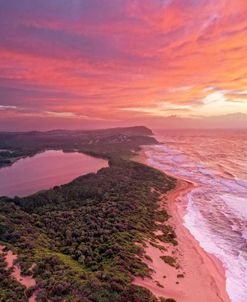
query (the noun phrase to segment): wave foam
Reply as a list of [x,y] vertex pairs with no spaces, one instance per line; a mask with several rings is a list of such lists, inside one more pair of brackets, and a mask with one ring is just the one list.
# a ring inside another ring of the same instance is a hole
[[165,172],[196,182],[200,186],[185,196],[187,203],[187,212],[184,217],[184,223],[191,233],[199,242],[201,247],[221,260],[226,270],[226,285],[228,294],[233,302],[247,302],[247,297],[247,192],[246,165],[242,163],[246,160],[242,154],[236,154],[236,160],[234,156],[237,150],[228,150],[222,147],[220,141],[218,141],[219,154],[214,156],[211,154],[214,149],[214,140],[205,142],[201,145],[190,140],[180,142],[184,138],[179,137],[178,139],[168,139],[168,144],[148,147],[146,154],[148,158],[148,164]]

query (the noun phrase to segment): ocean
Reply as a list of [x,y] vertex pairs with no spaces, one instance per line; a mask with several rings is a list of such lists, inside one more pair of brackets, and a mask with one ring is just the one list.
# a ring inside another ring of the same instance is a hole
[[184,220],[184,224],[206,252],[213,254],[222,262],[226,272],[226,288],[232,302],[247,302],[247,296],[247,131],[241,130],[236,131],[230,130],[225,131],[221,130],[164,130],[155,132],[157,139],[163,144],[144,147],[148,164],[172,175],[194,182],[197,186],[184,197],[186,206]]

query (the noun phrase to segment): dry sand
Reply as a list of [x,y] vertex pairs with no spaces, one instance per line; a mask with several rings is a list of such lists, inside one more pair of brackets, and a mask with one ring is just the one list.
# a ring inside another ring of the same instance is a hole
[[[177,236],[178,246],[173,246],[170,244],[158,243],[167,249],[162,251],[148,243],[145,249],[147,254],[151,257],[152,261],[144,260],[153,271],[151,279],[147,278],[144,279],[136,278],[133,283],[147,288],[157,297],[173,298],[178,302],[229,302],[230,300],[226,290],[225,272],[221,262],[212,255],[208,254],[200,247],[198,242],[183,225],[183,219],[185,207],[185,203],[182,197],[196,185],[181,179],[177,179],[177,184],[175,189],[169,192],[161,198],[160,207],[166,209],[171,216],[168,223],[174,227]],[[177,259],[179,267],[177,269],[165,263],[159,256],[170,255]],[[140,152],[140,156],[134,158],[134,160],[147,164],[144,152]]]
[[[13,268],[11,269],[13,270],[11,274],[16,280],[27,288],[33,287],[37,284],[36,283],[35,279],[31,276],[25,276],[21,275],[21,270],[18,264],[14,264],[17,259],[17,255],[15,254],[10,250],[8,250],[5,254],[4,250],[5,246],[1,245],[0,246],[0,254],[3,254],[6,262],[7,264],[7,269]],[[36,294],[34,291],[34,294],[27,300],[30,302],[35,302],[36,300]]]

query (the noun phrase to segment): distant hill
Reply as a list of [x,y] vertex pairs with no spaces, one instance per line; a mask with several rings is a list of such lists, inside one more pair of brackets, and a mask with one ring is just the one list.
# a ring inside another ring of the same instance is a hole
[[152,131],[144,126],[135,126],[137,127],[115,128],[99,130],[55,130],[43,132],[38,131],[24,132],[0,132],[0,159],[0,166],[11,164],[22,157],[30,156],[47,149],[70,151],[76,151],[104,158],[111,158],[117,155],[126,157],[139,150],[140,145],[148,145],[158,143],[152,136]]
[[144,126],[134,126],[132,127],[126,127],[110,128],[106,129],[88,130],[66,130],[60,129],[56,130],[52,130],[44,132],[35,131],[35,133],[58,134],[80,134],[97,135],[102,135],[123,134],[131,136],[136,135],[153,135],[152,131],[148,128]]

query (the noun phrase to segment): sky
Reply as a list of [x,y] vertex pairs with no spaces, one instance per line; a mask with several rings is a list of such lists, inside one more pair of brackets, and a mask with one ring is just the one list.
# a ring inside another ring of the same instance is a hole
[[234,127],[239,128],[247,126],[247,0],[241,0],[34,0],[0,0],[0,130],[11,131],[22,130],[62,128],[78,129],[87,128],[100,128],[143,124],[153,128]]

